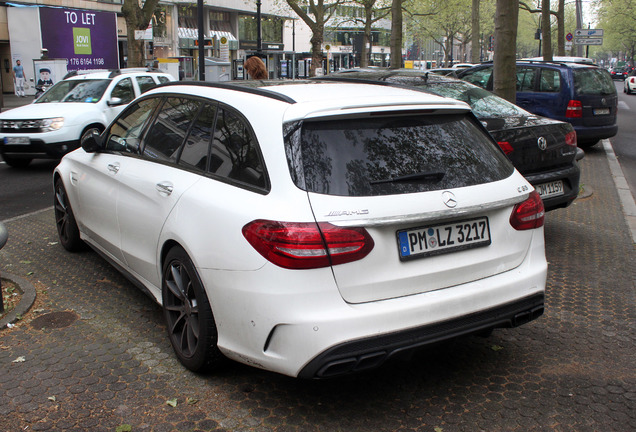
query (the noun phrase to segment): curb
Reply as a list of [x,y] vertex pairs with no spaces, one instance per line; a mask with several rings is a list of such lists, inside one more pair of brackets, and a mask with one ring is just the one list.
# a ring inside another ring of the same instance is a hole
[[610,139],[604,139],[602,142],[607,158],[615,185],[619,196],[626,222],[630,231],[633,243],[636,243],[636,204],[633,196],[625,178],[622,169],[614,152]]
[[22,298],[15,308],[0,321],[0,330],[5,329],[8,325],[18,321],[18,316],[22,316],[26,314],[34,303],[36,298],[36,289],[31,283],[24,279],[14,275],[4,273],[1,278],[9,280],[18,286],[23,293]]

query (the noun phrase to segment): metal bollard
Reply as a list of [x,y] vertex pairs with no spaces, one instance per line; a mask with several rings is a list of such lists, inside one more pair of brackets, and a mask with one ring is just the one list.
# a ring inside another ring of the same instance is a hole
[[[8,239],[8,232],[5,226],[1,221],[0,223],[0,249],[2,249],[6,243]],[[4,312],[4,307],[3,300],[2,289],[1,278],[0,281],[0,313]]]

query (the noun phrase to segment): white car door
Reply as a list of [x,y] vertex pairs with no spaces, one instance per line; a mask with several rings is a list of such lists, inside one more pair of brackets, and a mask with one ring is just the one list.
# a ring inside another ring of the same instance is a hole
[[[165,221],[183,193],[202,178],[199,174],[176,165],[177,157],[192,123],[199,113],[200,102],[183,98],[173,97],[166,99],[157,116],[144,138],[141,158],[136,158],[129,168],[120,172],[119,178],[120,186],[117,201],[117,216],[120,228],[122,253],[131,270],[138,276],[149,282],[156,287],[160,286],[160,266],[157,261],[160,247],[158,241]],[[197,121],[208,125],[202,133],[209,142],[209,129],[214,118],[212,108],[209,115],[200,114]],[[194,136],[198,127],[193,127],[190,136]]]

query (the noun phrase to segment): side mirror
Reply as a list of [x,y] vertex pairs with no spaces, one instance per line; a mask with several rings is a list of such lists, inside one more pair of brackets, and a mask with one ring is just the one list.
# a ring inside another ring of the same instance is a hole
[[108,106],[115,106],[122,105],[123,103],[122,99],[117,97],[112,97],[107,103]]
[[94,153],[99,151],[102,147],[102,139],[100,134],[95,131],[94,132],[83,137],[82,136],[81,147],[88,153]]

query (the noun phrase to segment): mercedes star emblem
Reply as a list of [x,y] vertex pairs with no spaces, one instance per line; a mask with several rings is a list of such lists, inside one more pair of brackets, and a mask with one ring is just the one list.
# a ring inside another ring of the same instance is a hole
[[442,198],[445,205],[450,208],[455,208],[457,205],[457,201],[454,194],[452,192],[448,191],[444,191],[442,194]]

